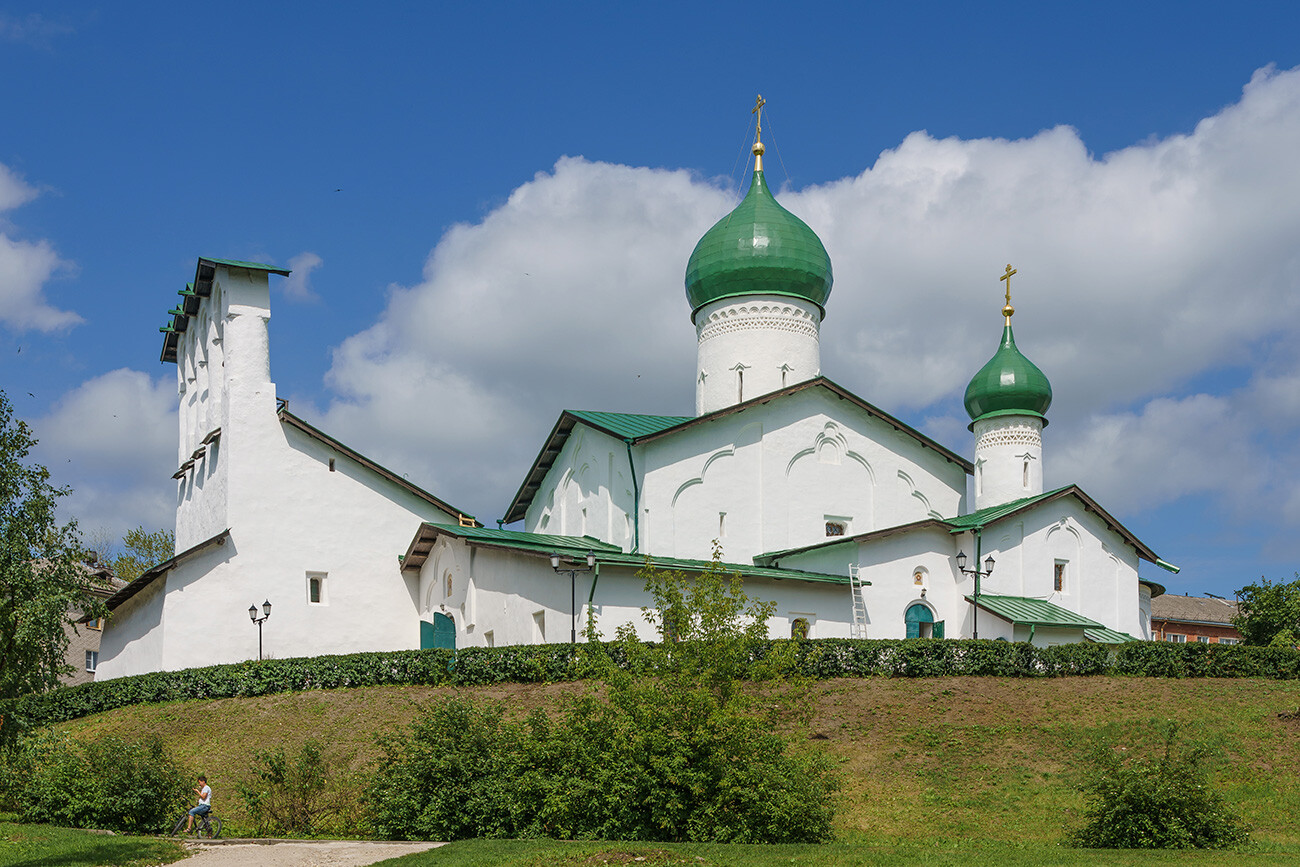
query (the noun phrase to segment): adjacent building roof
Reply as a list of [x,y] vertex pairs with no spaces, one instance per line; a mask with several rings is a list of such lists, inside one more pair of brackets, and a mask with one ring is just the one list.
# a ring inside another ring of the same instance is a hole
[[824,377],[820,376],[755,398],[696,417],[639,415],[567,410],[563,411],[506,512],[504,523],[514,523],[524,518],[531,502],[575,426],[580,422],[634,445],[639,445],[667,436],[671,436],[722,417],[742,412],[811,389],[823,389],[839,399],[850,403],[893,428],[907,434],[923,446],[934,450],[968,474],[973,473],[974,468],[971,462],[908,425]]
[[108,610],[112,611],[141,591],[155,580],[163,576],[172,569],[201,552],[213,547],[223,545],[232,531],[228,528],[214,536],[195,545],[167,560],[147,570],[128,584],[115,592],[105,603]]
[[[591,552],[597,564],[640,567],[649,562],[659,568],[688,572],[703,572],[712,566],[711,561],[663,557],[624,552],[616,547],[587,536],[577,537],[551,535],[478,527],[471,528],[425,522],[421,525],[402,559],[402,570],[417,570],[425,563],[438,537],[445,536],[462,539],[475,546],[513,550],[545,557],[556,554],[568,559],[580,560]],[[742,564],[722,563],[723,569],[750,577],[848,585],[849,577],[845,576]]]
[[1239,612],[1236,601],[1212,597],[1193,597],[1182,595],[1164,595],[1152,600],[1151,609],[1151,619],[1206,625],[1232,626],[1232,618]]
[[1129,634],[1108,628],[1085,628],[1084,633],[1085,639],[1094,643],[1111,644],[1119,644],[1141,640]]
[[285,406],[281,406],[277,413],[281,422],[302,432],[411,493],[423,500],[450,514],[455,515],[463,521],[478,525],[479,523],[474,517],[451,505],[401,476],[371,460],[340,441],[332,437],[288,411]]
[[978,598],[969,595],[964,598],[981,608],[1014,624],[1054,627],[1097,629],[1106,630],[1104,625],[1084,616],[1044,600],[1025,597],[981,594]]
[[215,258],[199,257],[194,281],[178,292],[183,301],[167,312],[172,318],[171,322],[159,329],[165,335],[160,361],[176,363],[180,334],[187,330],[189,318],[196,316],[202,299],[210,296],[217,266],[256,270],[287,277],[292,271],[265,264]]

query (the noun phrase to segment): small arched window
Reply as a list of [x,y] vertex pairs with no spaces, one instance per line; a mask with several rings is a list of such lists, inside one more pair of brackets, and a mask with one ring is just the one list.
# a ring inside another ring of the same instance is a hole
[[810,627],[808,619],[803,617],[797,617],[791,623],[791,638],[796,639],[805,639],[809,637]]
[[446,572],[444,580],[444,597],[449,599],[452,595],[453,589],[453,578],[451,572]]

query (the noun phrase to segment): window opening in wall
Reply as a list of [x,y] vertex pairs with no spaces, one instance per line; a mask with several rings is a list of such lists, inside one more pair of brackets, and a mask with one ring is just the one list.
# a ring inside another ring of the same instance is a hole
[[94,630],[101,631],[103,627],[103,618],[94,618],[87,623],[87,628]]
[[743,402],[743,368],[737,368],[738,402]]
[[1209,644],[1211,639],[1207,636],[1197,636],[1197,643]]
[[1054,565],[1054,591],[1063,593],[1065,580],[1066,561],[1057,560]]
[[328,460],[328,469],[331,473],[336,471],[335,460],[333,457]]
[[1167,633],[1165,636],[1165,641],[1173,643],[1186,643],[1186,634],[1181,634]]
[[982,496],[982,463],[977,463],[975,469],[975,481],[976,495],[977,497]]
[[307,578],[308,583],[307,586],[309,604],[319,605],[323,605],[327,604],[326,590],[326,575],[321,573],[308,573]]
[[1027,458],[1023,460],[1022,483],[1023,487],[1027,489],[1029,486],[1029,459]]
[[840,521],[825,521],[825,535],[828,537],[835,537],[844,536],[846,532],[846,522]]
[[1217,643],[1221,644],[1230,645],[1234,645],[1239,644],[1239,640],[1235,638],[1223,637],[1219,638]]
[[545,632],[545,611],[537,611],[532,614],[533,624],[533,635],[534,643],[544,643],[546,639]]
[[725,537],[725,522],[726,512],[720,512],[718,520],[718,538],[721,539]]
[[451,572],[446,572],[444,579],[444,597],[449,599],[452,595],[453,589],[453,578]]
[[98,651],[87,650],[85,653],[85,670],[90,673],[94,673],[97,667]]
[[803,617],[797,617],[791,621],[791,638],[798,639],[805,639],[809,637],[810,629],[810,624],[807,618]]
[[484,633],[483,635],[486,647],[490,648],[495,646],[494,637],[494,631],[490,630]]

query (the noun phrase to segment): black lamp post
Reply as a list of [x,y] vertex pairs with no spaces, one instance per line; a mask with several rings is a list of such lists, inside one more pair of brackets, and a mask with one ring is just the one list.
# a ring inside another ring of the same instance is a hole
[[579,567],[576,560],[569,560],[569,568],[561,568],[559,553],[551,553],[550,560],[553,570],[559,574],[568,573],[571,578],[571,643],[576,644],[576,574],[580,572],[589,572],[593,570],[595,565],[595,557],[593,551],[587,551],[585,568]]
[[254,604],[248,610],[251,621],[258,626],[259,634],[259,661],[263,659],[262,648],[262,623],[269,618],[271,611],[272,604],[267,599],[262,606],[263,616],[259,618],[257,608]]
[[973,638],[978,639],[978,610],[980,591],[980,578],[990,576],[995,564],[994,558],[990,555],[984,562],[984,571],[980,571],[977,563],[975,569],[966,569],[967,557],[962,550],[955,557],[956,564],[962,573],[974,576],[974,592],[975,606],[973,618]]

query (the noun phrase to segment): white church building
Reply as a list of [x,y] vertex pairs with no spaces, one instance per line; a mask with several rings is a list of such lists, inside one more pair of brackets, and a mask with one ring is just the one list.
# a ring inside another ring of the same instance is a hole
[[[97,678],[245,660],[367,651],[571,641],[591,612],[605,636],[629,621],[651,639],[640,609],[650,601],[637,574],[646,561],[691,573],[706,569],[715,541],[751,595],[778,603],[768,630],[773,637],[977,638],[1050,643],[1150,639],[1150,599],[1164,588],[1139,576],[1139,560],[1176,571],[1076,485],[1043,490],[1043,435],[1052,395],[1048,378],[1019,351],[1012,334],[1009,265],[1002,342],[966,388],[973,462],[821,375],[819,331],[832,287],[832,262],[815,232],[776,202],[765,181],[760,140],[750,189],[740,204],[701,237],[686,267],[686,293],[698,340],[695,415],[683,417],[563,410],[504,515],[519,530],[492,529],[293,415],[277,399],[269,363],[269,279],[289,272],[266,265],[203,257],[164,331],[162,361],[176,364],[180,401],[175,556],[114,594],[100,652]],[[253,629],[263,601],[272,602],[272,616]]]

